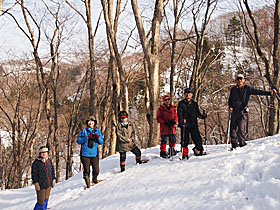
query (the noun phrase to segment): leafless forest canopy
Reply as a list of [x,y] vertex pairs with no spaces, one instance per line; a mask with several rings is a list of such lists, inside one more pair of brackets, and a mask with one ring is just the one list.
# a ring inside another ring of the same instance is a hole
[[[99,128],[104,136],[104,143],[99,149],[100,159],[116,153],[116,126],[119,110],[129,111],[129,117],[137,126],[137,143],[140,148],[156,146],[160,142],[159,125],[156,121],[156,112],[161,102],[161,94],[169,94],[175,106],[183,97],[183,91],[187,86],[194,90],[194,98],[208,115],[206,123],[199,121],[201,134],[208,144],[226,144],[228,118],[227,103],[230,88],[234,85],[234,74],[241,73],[246,76],[246,83],[256,88],[269,90],[273,87],[279,89],[280,84],[279,67],[280,63],[279,42],[279,0],[271,1],[258,8],[254,7],[246,0],[236,0],[226,4],[220,0],[102,0],[98,1],[82,0],[39,0],[35,1],[17,0],[5,0],[0,2],[1,15],[0,20],[11,25],[16,32],[15,42],[29,47],[23,50],[14,50],[1,43],[0,72],[0,189],[20,188],[31,184],[30,173],[32,161],[38,156],[38,148],[42,145],[48,145],[56,170],[57,181],[68,179],[80,170],[79,157],[79,147],[76,142],[77,136],[82,129],[87,116],[92,115],[97,119]],[[248,140],[275,134],[279,132],[279,122],[278,101],[273,97],[262,97],[252,96],[249,105],[250,112],[246,130]],[[176,141],[180,143],[179,127]],[[5,26],[0,24],[0,30],[4,31]]]

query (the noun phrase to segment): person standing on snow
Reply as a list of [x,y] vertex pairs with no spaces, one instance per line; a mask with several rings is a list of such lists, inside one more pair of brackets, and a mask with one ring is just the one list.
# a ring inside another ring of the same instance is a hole
[[86,121],[86,123],[87,127],[83,129],[80,133],[77,138],[77,143],[82,146],[81,147],[80,155],[81,157],[81,161],[83,165],[83,177],[85,181],[87,189],[88,188],[90,187],[90,167],[91,165],[93,170],[92,173],[92,182],[95,184],[99,183],[102,180],[98,180],[97,178],[99,174],[99,164],[98,149],[98,145],[102,145],[104,141],[101,132],[96,126],[97,126],[97,121],[93,118],[95,117],[90,116]]
[[120,153],[120,164],[121,172],[125,171],[126,152],[127,152],[131,151],[136,157],[136,164],[142,164],[141,157],[141,153],[140,149],[136,146],[135,141],[135,125],[132,123],[128,121],[128,113],[125,111],[120,111],[119,114],[119,121],[116,128],[117,140],[116,150]]
[[35,188],[37,195],[37,202],[34,208],[34,210],[45,210],[47,209],[51,188],[55,186],[56,181],[54,168],[51,160],[48,156],[48,148],[45,146],[41,146],[39,150],[39,156],[32,164],[31,172],[32,180],[35,186]]
[[237,86],[232,87],[230,91],[230,95],[228,100],[229,112],[233,112],[232,113],[230,128],[230,134],[232,147],[231,150],[236,149],[236,147],[241,147],[246,146],[245,129],[246,123],[248,116],[248,104],[250,96],[251,95],[273,95],[271,94],[277,90],[273,89],[272,88],[272,92],[271,92],[255,89],[247,85],[244,85],[245,81],[244,75],[240,74],[238,74],[235,79],[236,85]]
[[206,114],[202,115],[200,112],[197,102],[196,102],[192,99],[193,95],[192,91],[189,87],[184,90],[184,95],[185,99],[181,100],[178,105],[177,109],[179,124],[180,129],[181,127],[181,136],[184,136],[182,148],[183,155],[183,159],[188,159],[188,154],[189,152],[188,147],[190,139],[189,138],[189,134],[191,134],[191,137],[195,145],[193,149],[195,155],[198,156],[203,155],[203,151],[202,140],[198,127],[198,123],[197,118],[204,119],[208,116]]
[[169,155],[171,156],[176,155],[175,147],[176,143],[176,124],[178,121],[177,113],[176,111],[176,107],[172,105],[171,104],[171,100],[169,95],[165,95],[163,96],[162,97],[163,105],[160,105],[160,106],[157,111],[157,115],[156,118],[158,123],[160,123],[161,147],[160,145],[160,157],[164,158],[168,158],[168,154],[166,151],[167,138],[169,138]]

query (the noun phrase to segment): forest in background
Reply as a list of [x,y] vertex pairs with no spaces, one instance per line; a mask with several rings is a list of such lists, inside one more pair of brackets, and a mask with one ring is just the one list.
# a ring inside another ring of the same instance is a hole
[[[97,119],[99,128],[104,136],[104,143],[99,149],[100,159],[116,153],[116,137],[115,128],[120,110],[128,110],[129,118],[137,125],[137,144],[142,148],[156,146],[160,143],[159,128],[155,114],[161,102],[161,94],[170,94],[174,106],[183,98],[183,91],[187,86],[194,90],[194,99],[199,103],[201,111],[205,109],[208,114],[206,127],[200,120],[200,131],[207,144],[226,144],[228,118],[227,103],[230,88],[234,85],[234,74],[241,73],[246,76],[246,83],[256,88],[269,90],[273,87],[279,89],[279,0],[275,1],[256,9],[245,0],[238,0],[231,4],[236,8],[234,12],[215,14],[220,9],[219,0],[156,0],[152,1],[122,0],[100,0],[98,5],[89,0],[74,1],[62,0],[43,1],[4,0],[0,19],[14,23],[22,39],[27,40],[29,47],[22,53],[8,49],[1,49],[0,78],[0,189],[20,188],[31,184],[30,173],[32,161],[37,157],[39,145],[48,145],[56,170],[57,182],[71,177],[79,168],[75,168],[74,157],[79,155],[79,147],[76,143],[76,137],[83,127],[87,116],[92,115]],[[278,102],[272,97],[260,97],[252,96],[249,105],[250,110],[247,131],[247,139],[253,139],[275,134],[279,132],[279,119]],[[179,131],[176,143],[180,143]]]

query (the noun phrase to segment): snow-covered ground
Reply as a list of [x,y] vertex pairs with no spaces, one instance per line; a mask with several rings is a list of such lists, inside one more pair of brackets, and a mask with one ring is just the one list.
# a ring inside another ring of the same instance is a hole
[[[191,153],[190,159],[186,161],[175,160],[171,161],[159,158],[159,147],[142,150],[144,158],[150,159],[149,164],[135,165],[134,156],[128,152],[126,172],[119,173],[119,155],[114,155],[100,161],[100,178],[104,181],[84,191],[84,181],[80,173],[68,180],[57,184],[51,193],[49,204],[52,210],[96,210],[100,209],[109,210],[147,210],[151,209],[155,210],[168,209],[174,210],[199,209],[223,210],[227,209],[268,210],[280,209],[280,134],[276,136],[250,141],[247,146],[232,152],[226,151],[226,145],[208,146],[208,156],[196,157]],[[35,204],[36,196],[33,185],[22,189],[12,190],[5,190],[0,192],[0,210],[14,210],[32,210]]]
[[11,146],[11,138],[8,132],[3,130],[0,130],[0,133],[1,143],[5,148],[9,146],[10,144]]

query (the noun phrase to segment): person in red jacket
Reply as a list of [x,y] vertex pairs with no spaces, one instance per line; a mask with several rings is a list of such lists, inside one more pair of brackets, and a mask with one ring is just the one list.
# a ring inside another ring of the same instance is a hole
[[161,147],[160,145],[160,157],[167,158],[168,158],[168,154],[166,151],[167,138],[169,138],[169,155],[172,156],[176,154],[175,148],[176,142],[176,124],[178,121],[177,113],[176,110],[176,106],[171,105],[171,100],[169,95],[165,95],[163,96],[162,97],[163,105],[160,106],[157,111],[157,116],[156,118],[158,123],[160,123]]

